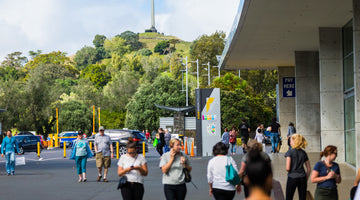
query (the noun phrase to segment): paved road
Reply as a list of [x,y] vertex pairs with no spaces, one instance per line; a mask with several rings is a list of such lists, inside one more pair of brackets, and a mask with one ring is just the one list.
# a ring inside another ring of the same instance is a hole
[[[88,182],[84,183],[77,183],[78,178],[76,172],[74,161],[67,158],[63,158],[63,152],[60,150],[48,150],[41,153],[42,160],[39,161],[35,153],[26,153],[25,156],[27,162],[25,166],[16,166],[16,176],[6,176],[4,165],[4,158],[0,158],[0,200],[28,200],[36,199],[77,200],[94,199],[99,200],[118,199],[122,199],[120,192],[116,190],[118,178],[117,174],[116,159],[114,159],[108,175],[109,183],[100,182],[96,182],[97,172],[94,159],[88,159],[87,174]],[[148,162],[149,174],[145,179],[145,193],[144,200],[164,200],[163,187],[161,180],[162,173],[158,166],[159,162],[159,157],[154,148],[150,148],[149,152],[146,156]],[[186,199],[193,200],[197,200],[214,199],[208,196],[208,186],[206,178],[206,169],[208,161],[211,157],[196,157],[191,159],[191,163],[193,167],[192,175],[194,183],[197,185],[199,190],[196,190],[191,184],[187,184],[188,191]],[[349,190],[355,177],[355,170],[347,165],[340,165],[343,179],[342,183],[338,186],[341,199],[348,199]],[[285,162],[284,153],[278,154],[271,154],[273,169],[275,178],[281,182],[283,190],[285,191],[286,179]],[[318,153],[310,153],[309,156],[312,167],[318,159]],[[234,158],[239,166],[242,155],[239,148],[238,153]],[[313,193],[316,185],[309,182],[308,189]],[[243,193],[236,195],[235,199],[243,199]],[[295,200],[297,199],[297,195],[295,195]]]

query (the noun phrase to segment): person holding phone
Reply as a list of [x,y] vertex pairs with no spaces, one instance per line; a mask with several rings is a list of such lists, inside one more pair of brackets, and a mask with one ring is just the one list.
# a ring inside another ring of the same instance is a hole
[[130,200],[142,200],[144,193],[144,185],[143,187],[144,180],[144,176],[147,176],[148,173],[147,162],[142,154],[137,154],[136,149],[136,142],[130,137],[126,145],[127,149],[127,153],[121,156],[118,162],[118,176],[127,176],[127,181],[124,187],[121,188],[121,192],[123,199]]
[[185,182],[185,175],[183,172],[183,167],[187,168],[191,173],[192,168],[190,164],[189,160],[187,156],[181,153],[181,143],[179,139],[174,138],[169,141],[170,151],[164,154],[161,159],[159,166],[163,172],[162,181],[164,185],[164,190],[165,196],[167,200],[184,200],[186,195],[187,190]]

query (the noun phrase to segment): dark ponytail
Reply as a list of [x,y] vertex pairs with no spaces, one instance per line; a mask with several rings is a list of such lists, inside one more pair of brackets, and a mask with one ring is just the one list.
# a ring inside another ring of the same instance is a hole
[[249,186],[250,188],[256,186],[262,188],[266,191],[269,190],[267,183],[267,179],[268,179],[270,175],[272,178],[272,170],[271,166],[268,161],[267,161],[263,158],[262,157],[259,151],[255,150],[252,150],[248,152],[248,161],[245,168],[245,173],[249,180]]

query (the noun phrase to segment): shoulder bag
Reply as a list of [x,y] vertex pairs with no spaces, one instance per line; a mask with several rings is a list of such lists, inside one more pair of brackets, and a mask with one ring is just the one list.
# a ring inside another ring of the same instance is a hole
[[228,156],[226,168],[226,178],[225,176],[226,181],[232,184],[233,185],[238,185],[241,181],[241,180],[237,172],[232,165],[231,162],[229,162],[230,157]]
[[[122,175],[124,176],[120,177],[117,188],[119,190],[125,186],[127,182],[127,176],[126,175]],[[132,165],[130,166],[133,166],[137,158],[137,155]]]

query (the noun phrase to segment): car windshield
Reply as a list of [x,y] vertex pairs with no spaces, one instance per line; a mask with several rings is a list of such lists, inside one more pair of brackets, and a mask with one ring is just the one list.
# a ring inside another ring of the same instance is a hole
[[133,133],[135,137],[135,138],[143,140],[145,140],[145,137],[139,132],[133,132]]
[[77,136],[77,133],[66,133],[61,137],[72,137]]

